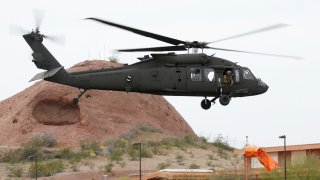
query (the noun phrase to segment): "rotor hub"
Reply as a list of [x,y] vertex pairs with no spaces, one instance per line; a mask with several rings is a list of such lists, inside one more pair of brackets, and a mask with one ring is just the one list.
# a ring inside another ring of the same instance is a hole
[[198,48],[202,49],[207,48],[207,43],[205,42],[194,41],[190,42],[188,40],[185,44],[186,48]]
[[40,34],[40,32],[37,28],[36,31],[31,30],[33,31],[30,33],[33,38],[38,41],[41,41],[42,42],[44,37],[46,37],[42,34]]

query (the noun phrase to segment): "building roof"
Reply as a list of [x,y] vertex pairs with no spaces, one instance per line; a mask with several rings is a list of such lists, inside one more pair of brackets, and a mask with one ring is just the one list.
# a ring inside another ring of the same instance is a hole
[[213,172],[213,170],[205,169],[163,169],[159,171],[162,172],[170,172],[174,173],[175,172],[179,173],[192,172],[197,172],[195,173],[199,172],[197,173],[205,172],[203,173]]
[[[294,151],[305,150],[320,149],[320,143],[316,143],[318,144],[306,144],[296,145],[292,145],[286,146],[286,150],[289,151]],[[285,150],[283,146],[276,146],[274,147],[263,147],[263,149],[267,152],[277,152]]]
[[[145,180],[161,180],[165,179],[170,180],[178,180],[182,179],[185,180],[204,179],[209,179],[210,176],[214,175],[214,171],[213,170],[197,169],[164,169],[159,171],[148,173],[143,174],[142,178],[140,179]],[[132,175],[129,175],[130,179],[137,180],[139,176],[136,174]]]
[[[305,150],[320,149],[320,143],[316,143],[318,144],[309,144],[293,145],[287,145],[286,148],[287,151],[296,151]],[[275,146],[273,147],[261,147],[267,152],[279,152],[284,151],[284,147],[282,146]],[[244,149],[237,149],[235,152],[238,154],[242,154],[244,153]]]

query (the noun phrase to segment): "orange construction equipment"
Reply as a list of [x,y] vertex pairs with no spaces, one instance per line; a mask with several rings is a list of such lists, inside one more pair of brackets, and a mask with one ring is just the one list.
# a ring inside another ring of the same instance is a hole
[[266,169],[269,173],[269,171],[274,169],[278,167],[278,163],[269,156],[261,147],[259,148],[255,146],[246,146],[245,151],[245,155],[247,158],[256,157],[259,161]]

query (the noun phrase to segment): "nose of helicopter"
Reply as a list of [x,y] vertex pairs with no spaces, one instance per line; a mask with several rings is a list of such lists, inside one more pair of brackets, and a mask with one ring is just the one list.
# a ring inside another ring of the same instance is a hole
[[261,80],[259,79],[258,83],[259,93],[262,94],[266,92],[268,90],[269,86]]
[[262,93],[268,92],[267,91],[269,87],[270,86],[266,85],[262,88]]

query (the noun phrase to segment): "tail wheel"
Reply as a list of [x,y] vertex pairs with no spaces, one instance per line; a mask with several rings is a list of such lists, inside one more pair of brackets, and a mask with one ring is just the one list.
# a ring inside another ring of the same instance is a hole
[[207,99],[203,99],[201,102],[201,106],[204,110],[208,110],[211,106],[211,101]]
[[222,95],[219,99],[220,104],[224,106],[228,105],[230,102],[230,97],[226,95]]

